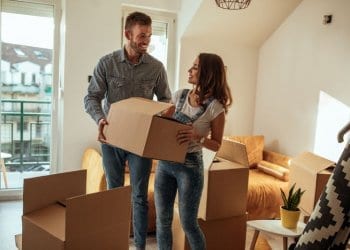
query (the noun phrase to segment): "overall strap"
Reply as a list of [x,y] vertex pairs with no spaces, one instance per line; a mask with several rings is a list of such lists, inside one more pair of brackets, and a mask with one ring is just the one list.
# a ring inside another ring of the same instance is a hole
[[181,94],[180,99],[176,106],[176,112],[179,112],[182,108],[186,100],[188,92],[191,90],[188,89],[184,89]]
[[214,99],[215,98],[211,97],[209,98],[201,105],[199,110],[192,118],[192,122],[193,122],[199,118],[206,110],[209,105]]

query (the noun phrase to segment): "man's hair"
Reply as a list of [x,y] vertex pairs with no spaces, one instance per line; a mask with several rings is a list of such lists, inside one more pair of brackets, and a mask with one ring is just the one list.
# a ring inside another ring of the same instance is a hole
[[152,24],[152,20],[150,16],[146,15],[145,13],[139,12],[135,12],[131,13],[127,16],[125,24],[125,30],[129,30],[132,27],[137,24],[142,25],[150,26]]

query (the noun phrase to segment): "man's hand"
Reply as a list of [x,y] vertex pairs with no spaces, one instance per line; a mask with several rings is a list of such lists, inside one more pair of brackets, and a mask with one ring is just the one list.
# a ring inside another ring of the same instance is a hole
[[97,140],[101,142],[102,143],[106,143],[106,138],[103,132],[104,128],[105,125],[109,125],[108,124],[107,120],[106,120],[103,118],[99,120],[98,125],[98,136]]

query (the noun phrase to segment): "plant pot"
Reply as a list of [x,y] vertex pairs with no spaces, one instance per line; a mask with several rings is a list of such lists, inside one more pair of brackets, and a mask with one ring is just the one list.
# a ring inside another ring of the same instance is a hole
[[280,212],[281,222],[283,227],[291,229],[295,229],[297,226],[298,221],[300,216],[300,210],[296,211],[287,210],[285,209],[281,206],[280,208]]

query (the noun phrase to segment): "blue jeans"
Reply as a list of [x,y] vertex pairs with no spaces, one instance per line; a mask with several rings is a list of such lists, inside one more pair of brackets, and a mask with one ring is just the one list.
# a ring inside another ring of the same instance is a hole
[[141,248],[145,247],[146,243],[148,220],[148,202],[147,198],[149,178],[153,161],[150,159],[141,157],[129,152],[116,147],[111,146],[107,144],[102,144],[101,148],[102,148],[103,163],[108,189],[124,186],[125,163],[127,159],[130,172],[130,181],[132,189],[133,229],[135,246]]
[[163,250],[172,250],[172,233],[171,228],[173,217],[173,212],[175,197],[178,189],[178,197],[180,221],[189,243],[192,250],[201,250],[205,249],[205,237],[199,226],[197,218],[199,205],[202,192],[204,179],[202,153],[200,152],[188,153],[184,164],[160,160],[156,171],[155,184],[155,200],[157,219],[156,223],[157,229],[156,235],[157,239],[158,249]]

